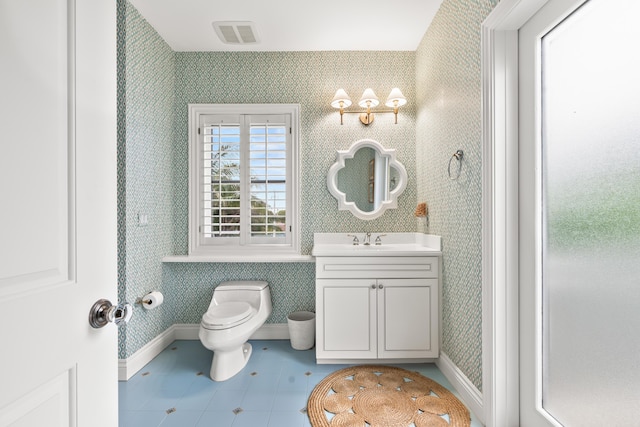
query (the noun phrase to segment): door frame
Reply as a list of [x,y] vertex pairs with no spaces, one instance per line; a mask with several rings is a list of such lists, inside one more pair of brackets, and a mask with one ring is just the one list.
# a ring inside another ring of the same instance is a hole
[[483,397],[484,421],[487,426],[496,427],[518,426],[520,422],[519,393],[519,323],[518,261],[519,255],[518,226],[518,30],[549,0],[501,0],[481,25],[482,125],[483,174],[482,179],[482,286]]

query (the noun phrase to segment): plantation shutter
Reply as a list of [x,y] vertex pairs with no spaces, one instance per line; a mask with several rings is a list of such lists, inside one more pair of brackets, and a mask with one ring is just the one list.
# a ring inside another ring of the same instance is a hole
[[290,128],[289,117],[285,115],[252,115],[247,117],[247,123],[249,131],[249,148],[248,153],[250,168],[250,184],[249,195],[251,206],[250,211],[249,242],[255,244],[274,243],[272,244],[288,243],[290,234],[287,227],[290,222],[287,215],[290,210],[288,205],[290,188],[290,150]]
[[201,235],[204,240],[215,238],[221,238],[230,239],[229,243],[237,243],[240,237],[241,227],[241,131],[241,116],[219,116],[201,116],[202,151],[201,220],[202,218]]
[[290,244],[291,240],[290,220],[291,186],[291,136],[289,115],[201,115],[200,120],[201,145],[200,240],[205,245]]

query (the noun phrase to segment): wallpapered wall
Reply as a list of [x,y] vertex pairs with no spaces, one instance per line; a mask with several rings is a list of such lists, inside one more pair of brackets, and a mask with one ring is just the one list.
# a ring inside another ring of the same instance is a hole
[[[273,313],[267,323],[285,323],[287,314],[293,311],[314,309],[314,263],[161,263],[162,255],[187,254],[188,169],[187,103],[297,103],[301,105],[301,180],[302,254],[310,254],[314,232],[415,231],[416,224],[413,212],[416,202],[417,182],[415,156],[415,52],[368,52],[174,53],[127,0],[118,0],[119,103],[119,299],[131,301],[156,288],[165,294],[165,303],[155,310],[145,311],[137,305],[131,323],[120,330],[119,358],[127,358],[174,323],[198,323],[210,301],[213,288],[221,281],[233,279],[259,279],[269,281],[272,293]],[[354,141],[368,137],[397,150],[397,158],[408,169],[409,185],[399,200],[398,208],[373,221],[361,221],[344,211],[337,211],[337,202],[326,189],[326,173],[336,157],[335,150],[348,148]],[[398,125],[393,125],[393,114],[378,115],[368,128],[359,123],[358,114],[346,114],[341,127],[338,112],[329,105],[335,91],[342,86],[356,101],[366,87],[371,87],[383,101],[394,86],[400,87],[410,103],[400,111]],[[148,214],[149,225],[142,227],[137,224],[138,213]]]
[[[481,204],[482,200],[481,185],[481,124],[480,25],[499,0],[444,0],[416,52],[416,87],[418,108],[416,122],[418,170],[418,199],[427,201],[430,210],[428,232],[443,236],[443,335],[442,350],[473,383],[478,389],[482,390],[482,359]],[[459,149],[464,151],[461,176],[456,180],[450,180],[447,171],[449,158]]]
[[[337,88],[342,87],[357,101],[365,87],[372,87],[379,97],[385,99],[393,86],[401,87],[408,99],[415,100],[415,56],[413,52],[297,52],[197,53],[176,53],[175,153],[176,213],[176,252],[182,254],[187,252],[187,137],[187,103],[301,103],[301,180],[302,254],[311,253],[314,232],[383,231],[413,231],[416,223],[412,215],[416,200],[414,101],[399,113],[399,125],[393,125],[393,114],[379,115],[368,128],[361,124],[357,114],[345,114],[344,125],[340,125],[338,112],[329,104]],[[361,221],[344,211],[337,211],[337,202],[326,189],[326,172],[335,161],[337,149],[346,149],[354,142],[364,137],[379,141],[386,147],[396,149],[398,158],[407,168],[410,184],[399,202],[399,208],[373,221]]]
[[[121,0],[117,2],[118,14],[118,29],[117,33],[118,53],[118,300],[132,302],[152,290],[168,291],[163,279],[160,259],[172,250],[173,244],[173,112],[175,85],[175,54],[128,2]],[[173,324],[172,318],[161,309],[145,312],[137,305],[131,322],[126,326],[119,328],[119,358],[125,358]],[[138,214],[148,214],[149,224],[143,227],[138,225]]]

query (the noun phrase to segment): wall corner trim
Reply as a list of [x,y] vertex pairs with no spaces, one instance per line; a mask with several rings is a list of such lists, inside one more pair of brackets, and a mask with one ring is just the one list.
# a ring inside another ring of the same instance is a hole
[[[174,324],[154,338],[128,358],[118,360],[118,381],[127,381],[175,340],[198,340],[199,324]],[[254,333],[250,339],[270,340],[289,339],[288,325],[285,323],[277,324],[265,324]]]
[[458,391],[463,402],[477,417],[484,425],[485,423],[484,417],[483,398],[482,394],[475,386],[453,362],[445,353],[441,352],[440,356],[436,363],[437,366],[457,391]]

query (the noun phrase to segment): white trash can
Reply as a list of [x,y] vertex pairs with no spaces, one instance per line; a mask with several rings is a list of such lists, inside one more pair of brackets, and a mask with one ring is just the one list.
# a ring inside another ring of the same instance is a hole
[[306,311],[298,311],[290,314],[287,319],[290,338],[292,348],[296,350],[307,350],[313,348],[315,341],[315,313]]

